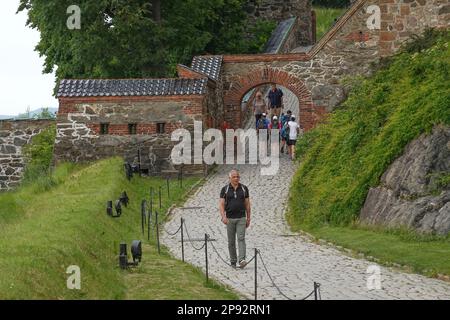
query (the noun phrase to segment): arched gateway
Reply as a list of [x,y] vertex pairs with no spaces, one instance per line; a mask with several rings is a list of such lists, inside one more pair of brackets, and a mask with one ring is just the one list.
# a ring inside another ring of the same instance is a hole
[[244,111],[240,109],[241,101],[245,94],[250,90],[261,85],[274,83],[283,86],[292,92],[298,99],[300,112],[299,117],[300,123],[303,127],[308,129],[312,127],[319,118],[313,108],[312,96],[302,80],[284,71],[269,67],[264,67],[253,70],[245,74],[237,76],[230,85],[228,90],[224,90],[224,97],[225,117],[235,128],[243,126]]

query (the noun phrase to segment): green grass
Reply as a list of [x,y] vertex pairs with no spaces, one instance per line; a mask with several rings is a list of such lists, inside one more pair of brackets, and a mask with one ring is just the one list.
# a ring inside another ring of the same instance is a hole
[[[0,194],[0,271],[0,299],[192,299],[237,299],[237,295],[216,284],[205,284],[205,276],[195,268],[170,257],[165,250],[158,256],[154,238],[150,243],[144,242],[143,263],[135,270],[123,271],[118,268],[118,251],[120,242],[125,242],[129,245],[133,239],[142,239],[140,220],[140,203],[143,198],[149,198],[150,187],[165,186],[165,181],[157,178],[146,178],[134,177],[131,182],[126,181],[121,160],[116,158],[101,161],[88,166],[60,165],[53,174],[54,183],[44,191],[31,182],[14,192]],[[171,183],[171,201],[164,188],[161,212],[165,212],[173,202],[181,202],[187,190],[198,182],[199,178],[185,178],[182,190],[176,182]],[[106,216],[106,201],[117,199],[125,189],[130,197],[130,205],[124,209],[121,217],[114,219]],[[81,290],[69,290],[66,286],[68,275],[65,270],[71,265],[78,265],[81,270]]]
[[[436,272],[449,274],[450,258],[450,249],[448,239],[434,238],[424,242],[422,238],[403,241],[404,238],[393,232],[387,233],[381,230],[370,231],[349,226],[357,224],[359,213],[365,201],[369,188],[378,186],[382,175],[393,161],[402,154],[406,145],[423,133],[429,133],[435,125],[450,125],[450,87],[450,63],[449,32],[437,36],[429,33],[425,37],[428,44],[435,42],[435,46],[425,46],[409,45],[409,52],[404,52],[391,59],[369,79],[359,78],[348,80],[353,89],[347,100],[323,123],[305,135],[298,145],[299,157],[301,162],[294,178],[290,194],[288,220],[294,230],[309,230],[313,235],[324,237],[330,240],[363,252],[372,250],[373,254],[393,262],[402,261],[418,270],[432,269]],[[448,174],[441,173],[436,184],[440,190],[448,185]],[[430,42],[432,35],[435,39]]]
[[362,253],[366,256],[376,257],[383,264],[388,265],[395,263],[408,266],[409,271],[426,275],[432,277],[439,275],[450,275],[450,237],[442,238],[430,236],[420,236],[405,230],[385,230],[360,226],[344,227],[322,226],[324,227],[312,228],[304,227],[303,229],[317,238],[326,240],[340,246]]
[[316,35],[317,41],[333,26],[335,19],[338,19],[345,11],[345,9],[337,8],[328,8],[317,6],[313,8],[316,13]]

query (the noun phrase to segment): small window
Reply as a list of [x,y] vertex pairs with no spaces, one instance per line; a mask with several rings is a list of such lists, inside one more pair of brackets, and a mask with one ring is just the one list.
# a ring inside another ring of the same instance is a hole
[[100,134],[104,135],[109,133],[109,123],[101,123],[100,126]]
[[134,124],[128,124],[128,131],[130,135],[135,135],[137,132],[137,124],[133,123]]
[[165,123],[157,123],[157,133],[160,134],[164,134],[165,132]]

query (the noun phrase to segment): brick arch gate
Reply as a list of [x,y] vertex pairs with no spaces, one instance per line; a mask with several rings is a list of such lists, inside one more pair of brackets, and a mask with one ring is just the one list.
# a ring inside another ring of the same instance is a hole
[[224,92],[225,117],[232,127],[237,128],[241,127],[245,125],[244,121],[245,111],[241,110],[241,103],[245,94],[255,87],[266,84],[274,83],[285,87],[298,97],[299,105],[299,116],[300,124],[307,130],[315,126],[320,117],[314,113],[313,104],[311,93],[306,87],[302,80],[288,73],[278,69],[269,67],[264,67],[249,72],[249,73],[236,77],[234,81],[230,83],[230,89]]

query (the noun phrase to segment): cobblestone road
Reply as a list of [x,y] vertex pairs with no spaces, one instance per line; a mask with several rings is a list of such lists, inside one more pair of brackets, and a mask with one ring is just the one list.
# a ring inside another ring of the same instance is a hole
[[[249,187],[252,206],[252,223],[246,234],[247,250],[247,261],[253,256],[253,248],[258,248],[274,281],[284,294],[291,299],[301,299],[312,291],[314,281],[320,283],[322,299],[450,299],[450,284],[445,282],[417,275],[400,272],[391,268],[381,267],[381,290],[368,290],[367,285],[368,279],[367,268],[375,263],[362,259],[355,259],[332,247],[311,242],[308,238],[290,232],[285,222],[284,213],[290,182],[295,169],[293,164],[286,155],[281,155],[279,175],[273,176],[260,176],[260,166],[242,165],[233,166],[240,170],[241,182]],[[181,216],[185,219],[190,238],[204,238],[205,232],[217,241],[211,242],[220,254],[228,263],[228,252],[226,234],[226,226],[221,223],[218,208],[218,200],[221,187],[228,183],[227,175],[232,166],[224,165],[184,204],[186,209],[178,208],[173,211],[172,219],[164,226],[167,230],[173,232],[178,229]],[[234,269],[224,263],[210,245],[209,254],[209,272],[212,277],[234,289],[245,297],[252,300],[254,292],[254,262],[243,269]],[[258,299],[285,299],[273,285],[258,260]],[[194,250],[190,244],[186,242],[185,247],[186,261],[205,270],[205,261],[204,250]],[[162,241],[176,257],[181,259],[180,233],[172,238],[162,231]],[[200,247],[202,242],[194,242],[195,247]]]

